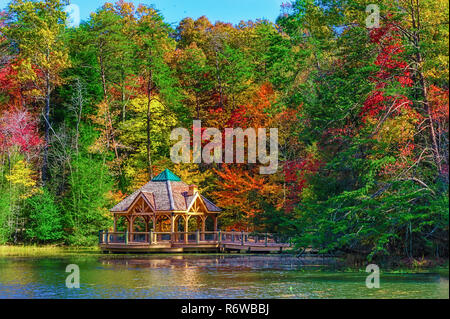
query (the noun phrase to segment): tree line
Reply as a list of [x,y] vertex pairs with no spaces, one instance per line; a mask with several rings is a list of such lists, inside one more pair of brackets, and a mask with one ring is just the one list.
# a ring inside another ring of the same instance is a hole
[[[168,167],[187,183],[198,185],[199,189],[224,209],[220,228],[283,233],[293,236],[298,248],[313,247],[325,252],[342,252],[362,255],[368,258],[438,256],[448,256],[448,121],[448,1],[379,1],[379,26],[370,28],[366,22],[368,1],[297,0],[283,5],[276,23],[264,20],[242,22],[236,25],[223,22],[212,23],[205,17],[183,19],[176,27],[166,23],[161,13],[150,6],[124,2],[106,3],[77,27],[68,27],[64,0],[12,0],[0,17],[0,243],[32,242],[77,245],[95,245],[98,230],[112,226],[108,209]],[[175,164],[170,161],[170,131],[178,126],[192,129],[192,120],[202,120],[202,127],[279,128],[279,168],[276,174],[260,175],[257,164]]]

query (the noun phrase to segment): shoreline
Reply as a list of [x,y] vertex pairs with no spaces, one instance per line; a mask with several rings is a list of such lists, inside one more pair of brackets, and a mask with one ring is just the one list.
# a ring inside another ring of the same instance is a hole
[[76,246],[54,245],[45,245],[31,244],[29,245],[0,245],[0,257],[17,256],[37,256],[35,257],[43,256],[55,256],[67,254],[71,252],[74,253],[102,253],[98,246]]
[[[227,256],[279,256],[294,257],[296,254],[286,253],[281,254],[233,253],[184,253],[172,254],[168,253],[148,254],[104,254],[98,246],[82,246],[50,245],[41,245],[0,245],[0,258],[17,257],[38,257],[42,258],[51,257],[64,257],[90,255],[107,256],[114,258],[160,257],[169,258],[172,256],[197,256],[201,255],[208,256],[214,255]],[[432,262],[419,266],[408,266],[404,265],[397,267],[388,267],[380,271],[386,273],[396,273],[400,274],[405,273],[437,273],[442,276],[449,277],[449,262],[448,258],[444,263],[438,263],[439,261],[428,259],[423,260]],[[335,271],[360,271],[365,272],[365,267],[358,265],[349,265],[344,263],[341,267],[333,267]],[[321,256],[313,257],[309,256],[306,258],[322,258]],[[326,267],[325,263],[323,266]]]

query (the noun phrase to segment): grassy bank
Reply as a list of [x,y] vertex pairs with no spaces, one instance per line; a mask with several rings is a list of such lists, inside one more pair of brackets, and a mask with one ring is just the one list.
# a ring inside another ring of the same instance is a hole
[[46,245],[0,245],[0,257],[7,256],[37,256],[35,257],[44,256],[59,256],[77,254],[85,254],[100,253],[99,248],[95,246],[91,247],[70,247],[66,246]]

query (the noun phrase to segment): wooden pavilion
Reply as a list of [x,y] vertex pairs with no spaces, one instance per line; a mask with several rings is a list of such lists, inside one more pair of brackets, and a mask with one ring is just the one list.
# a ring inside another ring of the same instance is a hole
[[[117,231],[119,219],[124,219],[127,234],[139,232],[167,232],[173,234],[170,241],[179,241],[180,239],[177,233],[183,233],[186,242],[188,241],[187,234],[191,231],[200,231],[203,235],[207,230],[207,222],[210,218],[212,222],[209,231],[217,232],[217,228],[218,216],[221,211],[216,205],[199,193],[198,188],[194,185],[187,185],[182,180],[167,168],[145,185],[120,202],[110,210],[114,216],[114,233],[118,232]],[[189,229],[189,222],[192,218],[196,218],[196,223],[190,223],[196,225],[196,229]],[[143,224],[145,229],[136,229],[136,226],[142,226]]]
[[[290,247],[290,243],[283,241],[275,234],[264,234],[240,232],[226,232],[218,230],[218,217],[221,211],[215,204],[200,194],[196,186],[186,184],[170,170],[166,169],[152,180],[119,203],[111,209],[114,217],[114,232],[99,230],[99,247],[103,252],[124,253],[132,252],[139,253],[165,253],[198,252],[243,251],[250,252],[279,252]],[[124,229],[118,230],[119,224]]]

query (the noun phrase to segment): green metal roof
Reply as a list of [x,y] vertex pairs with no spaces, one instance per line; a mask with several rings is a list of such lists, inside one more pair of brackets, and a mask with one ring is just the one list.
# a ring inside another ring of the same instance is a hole
[[168,169],[166,169],[158,175],[151,180],[153,181],[181,181],[181,179]]

